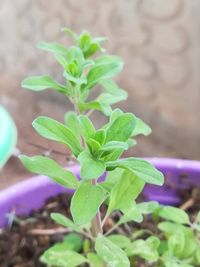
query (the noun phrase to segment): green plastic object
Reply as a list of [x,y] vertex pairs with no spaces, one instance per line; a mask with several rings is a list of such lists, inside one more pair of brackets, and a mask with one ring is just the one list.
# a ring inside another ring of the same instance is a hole
[[17,132],[16,127],[11,117],[7,111],[1,106],[0,107],[0,169],[2,168],[11,155],[16,145],[17,139]]

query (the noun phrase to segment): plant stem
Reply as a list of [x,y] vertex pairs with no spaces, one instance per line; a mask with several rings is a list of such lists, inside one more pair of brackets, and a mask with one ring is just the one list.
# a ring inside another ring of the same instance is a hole
[[[91,230],[92,237],[94,237],[94,238],[100,233],[102,233],[102,227],[100,211],[99,209],[96,215],[92,221]],[[75,93],[74,98],[74,103],[73,101],[74,107],[74,109],[77,115],[81,115],[79,114],[81,113],[78,107],[78,99],[77,88],[74,88]],[[96,180],[91,180],[91,183],[95,185],[96,184]],[[85,146],[86,148],[86,143],[82,140],[84,148]]]
[[119,224],[117,222],[115,225],[106,232],[105,236],[109,235],[109,234],[119,227]]
[[[92,219],[91,232],[93,236],[93,237],[97,237],[98,234],[104,232],[102,231],[102,227],[101,216],[100,211],[99,209],[93,220]],[[96,180],[94,179],[95,180],[91,180],[91,182],[94,186],[96,184]]]
[[102,228],[103,228],[108,218],[109,218],[109,214],[107,212],[106,214],[102,221]]
[[80,111],[78,107],[78,96],[77,92],[78,88],[74,88],[74,100],[73,105],[74,103],[74,109],[77,115],[80,115]]
[[101,219],[100,215],[100,211],[98,211],[96,215],[92,221],[91,230],[92,235],[95,237],[98,237],[96,236],[100,233],[102,233]]

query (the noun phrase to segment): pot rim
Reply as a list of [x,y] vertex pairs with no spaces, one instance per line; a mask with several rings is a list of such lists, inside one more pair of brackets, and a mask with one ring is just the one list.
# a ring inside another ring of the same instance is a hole
[[[6,214],[14,211],[17,215],[20,214],[22,215],[29,214],[31,210],[40,208],[44,203],[46,199],[57,194],[65,192],[71,193],[74,191],[63,187],[56,184],[47,177],[41,175],[37,175],[30,178],[24,181],[18,183],[0,191],[0,227],[6,225],[8,221]],[[196,178],[197,174],[199,178],[200,178],[200,161],[188,160],[183,159],[171,158],[146,157],[144,159],[150,162],[157,168],[163,171],[178,173],[184,169],[184,172],[193,173],[196,182],[200,183],[200,179],[198,181]],[[161,187],[151,185],[147,185],[145,189],[145,193],[147,194],[147,200],[155,200],[159,201],[163,204],[177,204],[180,199],[176,195],[175,191],[170,192],[165,190],[163,186]],[[80,169],[79,165],[74,165],[67,168],[74,173],[78,178]],[[176,180],[176,182],[179,187],[179,184]]]

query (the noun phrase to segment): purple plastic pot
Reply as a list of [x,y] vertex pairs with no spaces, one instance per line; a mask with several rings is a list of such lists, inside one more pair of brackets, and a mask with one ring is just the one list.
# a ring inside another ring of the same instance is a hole
[[[0,228],[8,224],[8,214],[24,215],[28,214],[33,210],[40,208],[44,203],[47,198],[63,192],[73,193],[73,190],[68,190],[52,182],[48,177],[42,176],[36,176],[19,183],[4,190],[0,191]],[[165,185],[161,187],[151,185],[147,185],[144,190],[145,195],[147,200],[155,200],[163,204],[177,205],[180,201],[176,191],[181,188],[186,188],[190,186],[200,185],[200,162],[196,161],[161,158],[145,158],[157,168],[165,174]],[[69,168],[73,173],[79,177],[79,166],[74,166]]]

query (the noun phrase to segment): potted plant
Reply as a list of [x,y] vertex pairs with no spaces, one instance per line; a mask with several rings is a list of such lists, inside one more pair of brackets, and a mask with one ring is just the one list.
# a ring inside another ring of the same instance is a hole
[[[53,212],[50,217],[65,230],[73,233],[68,235],[48,249],[41,255],[40,260],[48,266],[91,266],[100,267],[109,266],[113,267],[146,266],[186,267],[199,266],[200,262],[200,246],[199,242],[200,220],[200,213],[196,214],[195,218],[190,218],[184,210],[170,206],[163,206],[154,200],[146,202],[136,202],[147,183],[157,187],[164,185],[164,175],[153,166],[148,160],[131,157],[127,158],[121,158],[123,152],[136,144],[136,136],[140,134],[147,135],[152,131],[148,125],[131,113],[126,113],[119,109],[112,110],[111,106],[127,98],[127,93],[116,85],[112,78],[122,70],[123,62],[119,57],[106,54],[102,46],[105,38],[92,38],[88,32],[84,32],[79,36],[68,29],[62,29],[75,40],[75,46],[67,48],[59,44],[40,43],[39,48],[52,52],[55,58],[64,70],[63,75],[66,81],[63,85],[48,76],[32,77],[24,80],[21,85],[27,89],[38,91],[49,89],[54,89],[69,98],[75,109],[65,114],[65,124],[44,116],[37,117],[33,123],[33,127],[41,136],[63,144],[70,148],[74,161],[80,163],[80,172],[77,167],[65,168],[46,156],[37,156],[29,157],[24,155],[20,156],[22,163],[29,171],[47,176],[55,182],[68,190],[73,190],[70,200],[70,213],[68,217],[58,212]],[[34,191],[27,180],[26,185],[26,192],[21,199],[27,201],[29,195],[36,200],[35,205],[41,205],[40,200],[43,201],[51,192],[47,190],[53,184],[44,182],[45,190],[42,184],[36,185],[43,191]],[[102,111],[108,118],[108,122],[97,130],[89,117],[94,110]],[[103,92],[94,100],[88,100],[91,92],[98,84]],[[153,229],[141,225],[145,214],[152,222]],[[155,198],[156,191],[152,187],[148,198]],[[53,195],[62,189],[53,186]],[[96,56],[96,52],[104,52],[100,56]],[[197,171],[199,173],[199,166],[197,162]]]

